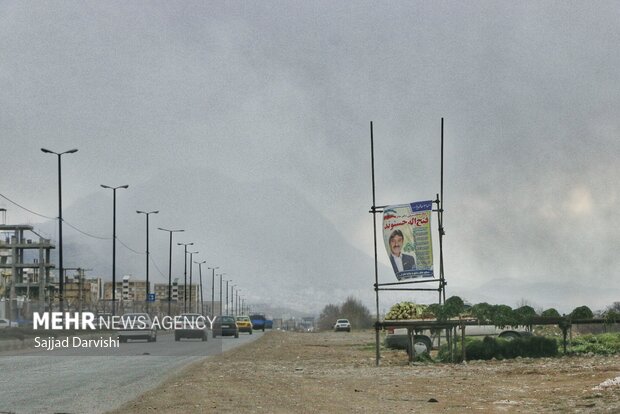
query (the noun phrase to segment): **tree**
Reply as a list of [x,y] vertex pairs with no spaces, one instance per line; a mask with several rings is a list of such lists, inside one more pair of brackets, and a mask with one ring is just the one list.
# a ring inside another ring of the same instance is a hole
[[531,325],[533,317],[537,316],[536,311],[532,307],[528,305],[524,305],[514,310],[515,315],[519,325]]
[[465,307],[463,300],[457,296],[452,296],[445,301],[444,308],[444,314],[446,318],[450,318],[458,316],[464,311]]
[[550,308],[546,310],[544,310],[541,314],[541,316],[546,317],[559,317],[561,316],[559,312],[554,308]]
[[478,319],[481,324],[485,324],[490,322],[492,318],[493,314],[493,310],[491,305],[485,302],[476,304],[472,307],[470,311],[473,316]]
[[493,305],[492,308],[492,317],[491,322],[495,325],[502,328],[506,326],[512,326],[517,325],[517,323],[514,312],[510,306],[506,305]]
[[320,330],[328,330],[332,329],[337,319],[349,319],[353,329],[362,329],[371,327],[373,321],[369,309],[358,300],[349,296],[341,306],[331,304],[327,305],[321,313],[317,325]]
[[585,306],[581,306],[576,308],[572,311],[570,315],[571,319],[592,319],[593,317],[593,313],[589,307]]
[[329,304],[325,306],[320,315],[317,324],[319,330],[328,330],[332,329],[337,319],[340,318],[340,306]]
[[340,307],[340,311],[343,316],[341,317],[348,319],[354,329],[364,329],[372,326],[372,318],[369,309],[361,303],[362,302],[352,297],[348,297],[344,303]]
[[614,302],[614,303],[606,308],[606,312],[612,311],[618,313],[620,313],[620,302]]

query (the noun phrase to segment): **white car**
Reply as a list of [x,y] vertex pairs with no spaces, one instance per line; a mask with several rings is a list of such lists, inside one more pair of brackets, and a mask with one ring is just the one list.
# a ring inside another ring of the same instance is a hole
[[351,326],[350,322],[346,319],[338,319],[335,324],[334,326],[334,330],[335,332],[342,331],[351,332]]
[[3,329],[12,327],[16,327],[18,326],[17,322],[13,322],[7,319],[1,318],[0,319],[0,329]]
[[127,342],[128,339],[145,339],[149,342],[156,342],[157,336],[157,332],[153,325],[151,318],[147,313],[129,313],[122,315],[121,320],[118,324],[119,328],[117,334],[120,342]]

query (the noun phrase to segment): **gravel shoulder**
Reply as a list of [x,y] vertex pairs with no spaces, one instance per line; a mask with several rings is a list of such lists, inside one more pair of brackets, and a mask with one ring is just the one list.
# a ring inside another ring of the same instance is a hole
[[273,331],[254,342],[193,364],[158,387],[125,404],[113,413],[165,412],[170,413],[205,412],[283,413],[398,412],[620,412],[620,380],[609,381],[620,377],[620,356],[569,357],[502,361],[471,362],[466,364],[416,363],[409,365],[404,351],[382,350],[381,367],[375,367],[374,350],[374,331],[346,333],[296,333]]

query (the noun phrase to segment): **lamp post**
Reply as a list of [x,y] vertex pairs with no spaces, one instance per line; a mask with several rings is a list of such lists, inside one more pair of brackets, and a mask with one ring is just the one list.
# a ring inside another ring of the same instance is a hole
[[207,268],[212,270],[212,289],[211,302],[211,306],[210,313],[211,311],[211,316],[214,316],[215,314],[214,303],[214,297],[215,277],[215,273],[214,273],[216,269],[219,269],[219,267],[209,267]]
[[235,301],[235,310],[236,314],[239,314],[239,291],[242,289],[237,289],[235,292],[236,296]]
[[124,185],[115,187],[108,186],[101,183],[101,187],[107,189],[111,189],[113,192],[113,253],[112,257],[113,261],[112,266],[112,315],[115,315],[116,287],[116,271],[115,273],[116,256],[115,251],[116,253],[116,190],[121,188],[126,189],[128,188],[128,185]]
[[63,252],[62,221],[63,223],[62,214],[62,194],[61,171],[61,156],[64,154],[76,153],[79,149],[73,149],[60,153],[55,152],[41,147],[41,152],[57,155],[58,161],[58,204],[59,214],[58,218],[59,222],[59,308],[60,312],[64,312],[64,287],[63,264]]
[[202,264],[206,264],[206,259],[205,261],[197,262],[193,262],[199,265],[199,270],[200,290],[200,314],[204,314],[204,306],[203,293],[202,274],[201,270]]
[[184,246],[184,312],[187,312],[187,277],[187,246],[190,246],[194,244],[193,242],[191,243],[177,243],[177,245],[180,245]]
[[146,218],[146,295],[147,309],[148,309],[150,289],[149,278],[149,214],[158,214],[160,211],[152,211],[148,212],[137,210],[136,213],[141,214],[145,214]]
[[231,283],[231,291],[230,306],[232,310],[232,314],[233,316],[235,315],[234,306],[234,287],[237,285],[232,285]]
[[190,276],[189,295],[189,308],[191,312],[192,306],[192,281],[193,267],[192,262],[193,264],[193,254],[196,254],[200,252],[196,251],[194,252],[188,252],[190,256],[190,262],[189,260],[190,266]]
[[228,296],[228,292],[229,284],[230,280],[226,280],[226,315],[229,315],[229,307]]
[[171,297],[172,285],[171,281],[172,253],[172,242],[173,236],[172,236],[174,232],[183,232],[185,231],[181,229],[177,230],[172,230],[161,228],[157,228],[160,230],[164,231],[169,232],[169,279],[168,288],[169,286],[168,293],[168,316],[172,315],[171,314]]
[[226,273],[222,273],[217,275],[220,277],[220,287],[219,291],[220,295],[219,308],[219,314],[221,317],[222,313],[222,276]]

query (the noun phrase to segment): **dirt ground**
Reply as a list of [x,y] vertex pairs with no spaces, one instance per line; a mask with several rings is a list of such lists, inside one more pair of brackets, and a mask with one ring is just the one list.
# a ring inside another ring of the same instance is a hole
[[164,412],[169,413],[214,412],[255,413],[328,413],[483,412],[578,412],[591,413],[620,411],[620,356],[605,357],[593,356],[475,362],[465,364],[419,363],[408,365],[405,351],[382,350],[381,366],[375,367],[374,331],[346,333],[297,333],[274,331],[266,334],[255,342],[226,353],[203,360],[168,380],[157,388],[122,406],[116,413]]

